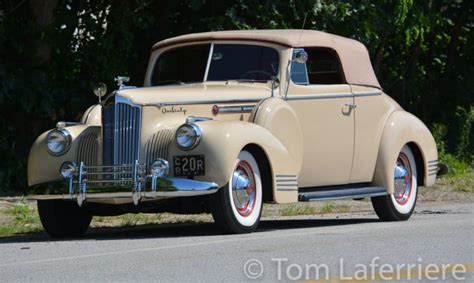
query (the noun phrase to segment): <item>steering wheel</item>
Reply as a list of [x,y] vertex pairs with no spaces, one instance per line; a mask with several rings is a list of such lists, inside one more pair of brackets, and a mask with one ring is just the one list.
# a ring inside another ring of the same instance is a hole
[[241,79],[248,79],[248,75],[249,76],[253,74],[263,74],[267,76],[270,80],[274,75],[269,72],[262,70],[251,70],[246,72],[241,75]]

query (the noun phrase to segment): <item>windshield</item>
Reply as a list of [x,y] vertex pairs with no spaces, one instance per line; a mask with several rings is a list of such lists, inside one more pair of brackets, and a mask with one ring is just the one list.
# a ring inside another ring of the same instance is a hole
[[[268,47],[255,45],[237,44],[214,44],[212,54],[210,60],[208,59],[212,44],[202,44],[175,48],[163,52],[156,61],[153,71],[151,81],[152,85],[182,84],[206,81],[222,81],[235,80],[240,81],[263,82],[269,81],[278,74],[279,62],[279,54],[275,49]],[[209,68],[206,79],[206,70],[209,63]]]

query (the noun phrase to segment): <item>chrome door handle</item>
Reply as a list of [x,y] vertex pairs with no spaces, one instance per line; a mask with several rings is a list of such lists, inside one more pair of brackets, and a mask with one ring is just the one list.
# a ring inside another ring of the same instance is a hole
[[357,105],[352,103],[348,103],[344,105],[348,107],[351,109],[353,109],[357,107]]

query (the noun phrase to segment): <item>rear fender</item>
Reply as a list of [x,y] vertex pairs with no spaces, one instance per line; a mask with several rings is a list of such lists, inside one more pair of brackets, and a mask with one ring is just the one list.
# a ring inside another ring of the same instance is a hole
[[393,194],[394,190],[394,169],[398,155],[404,145],[408,144],[413,150],[416,158],[416,151],[420,151],[417,162],[418,175],[422,174],[424,178],[420,180],[418,185],[422,185],[429,187],[433,185],[436,178],[436,174],[430,174],[428,167],[429,163],[437,162],[438,155],[435,141],[428,128],[418,118],[411,114],[401,110],[397,110],[392,113],[388,119],[384,128],[379,148],[376,167],[373,181],[375,186],[381,186],[386,188],[388,193]]

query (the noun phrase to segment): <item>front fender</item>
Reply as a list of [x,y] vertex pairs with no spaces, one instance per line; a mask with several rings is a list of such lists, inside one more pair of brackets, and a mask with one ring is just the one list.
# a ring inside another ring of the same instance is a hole
[[27,172],[28,170],[28,182],[29,186],[44,183],[62,180],[63,179],[59,172],[61,164],[67,161],[73,161],[77,159],[76,156],[79,142],[78,141],[80,136],[89,128],[97,128],[86,125],[76,125],[64,128],[71,133],[71,147],[64,155],[58,156],[54,156],[48,153],[46,142],[47,138],[47,134],[52,130],[49,130],[41,134],[35,141],[31,148],[28,159]]
[[286,187],[279,190],[275,184],[277,179],[283,176],[294,176],[295,180],[297,176],[298,167],[285,146],[271,133],[266,129],[261,126],[249,122],[237,121],[212,121],[197,122],[202,131],[202,139],[199,145],[193,150],[184,152],[177,148],[174,142],[170,150],[173,155],[188,155],[201,154],[205,155],[206,167],[206,175],[195,178],[205,181],[211,181],[216,183],[221,187],[228,183],[234,169],[235,161],[239,153],[246,145],[253,144],[259,146],[267,156],[270,167],[273,182],[272,186],[274,201],[279,203],[292,202],[297,201],[297,187]]
[[[410,144],[413,151],[415,146],[420,155],[417,164],[419,164],[418,169],[423,169],[423,172],[418,172],[418,175],[423,174],[422,185],[428,187],[433,185],[436,178],[436,174],[429,175],[428,162],[434,162],[438,159],[436,144],[433,137],[428,129],[423,122],[413,115],[402,110],[396,110],[389,117],[384,128],[379,148],[376,167],[374,177],[374,185],[385,187],[391,195],[394,191],[394,168],[399,153],[402,147],[406,144]],[[414,152],[416,158],[417,152]]]

